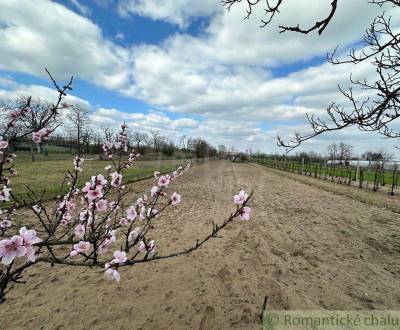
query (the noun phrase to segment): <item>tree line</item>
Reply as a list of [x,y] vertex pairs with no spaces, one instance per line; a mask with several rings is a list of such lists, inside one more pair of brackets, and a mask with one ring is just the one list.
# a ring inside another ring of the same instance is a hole
[[[15,145],[16,151],[21,150],[30,151],[33,153],[43,153],[43,144],[61,147],[66,151],[77,154],[81,153],[86,154],[102,154],[102,144],[105,139],[109,139],[117,134],[111,126],[104,125],[100,128],[95,128],[91,125],[90,118],[91,111],[83,105],[63,103],[63,116],[53,119],[49,124],[49,129],[53,132],[47,141],[34,145],[30,139],[22,139]],[[129,148],[133,148],[143,155],[154,153],[159,153],[171,157],[176,156],[178,153],[185,156],[198,158],[217,157],[225,158],[229,151],[228,147],[219,144],[218,149],[202,138],[197,138],[186,135],[181,136],[178,141],[174,141],[157,130],[153,129],[147,131],[130,131]],[[47,118],[52,105],[50,102],[38,98],[36,99],[30,99],[30,111],[18,123],[18,129],[20,132],[29,131],[34,131],[43,125],[43,121]],[[26,97],[20,97],[16,99],[0,99],[0,109],[2,109],[0,116],[1,123],[6,123],[8,117],[28,101]],[[0,124],[0,133],[7,128]]]

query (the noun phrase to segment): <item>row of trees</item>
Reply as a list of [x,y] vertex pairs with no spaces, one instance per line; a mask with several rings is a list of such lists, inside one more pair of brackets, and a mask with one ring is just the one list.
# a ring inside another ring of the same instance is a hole
[[[93,128],[90,122],[90,110],[84,106],[77,104],[64,104],[64,116],[58,118],[52,121],[49,128],[53,133],[46,143],[52,145],[60,146],[70,150],[71,153],[98,154],[102,154],[102,144],[105,138],[110,138],[115,135],[114,128],[107,126],[102,127],[101,130]],[[130,132],[130,136],[128,145],[142,154],[151,153],[161,153],[167,156],[174,156],[176,151],[198,158],[213,157],[224,157],[228,152],[228,148],[221,144],[218,149],[203,139],[183,135],[177,143],[165,136],[156,130],[150,130],[149,132],[139,131]],[[41,126],[53,104],[40,99],[30,99],[30,112],[19,124],[18,129],[22,132],[35,131]],[[0,116],[5,118],[28,101],[26,97],[22,97],[16,100],[11,100],[7,99],[0,100],[0,108],[4,109]],[[27,139],[22,139],[16,148],[31,148],[32,142]],[[37,152],[42,152],[42,142],[37,145]],[[1,120],[3,124],[7,120]]]
[[[389,162],[394,160],[394,155],[391,153],[384,150],[373,150],[367,151],[359,155],[356,154],[353,145],[342,142],[337,143],[335,142],[328,145],[325,153],[318,153],[313,151],[305,152],[307,151],[298,152],[292,155],[287,155],[284,157],[299,162],[303,160],[307,163],[319,163],[323,161],[330,161],[335,164],[344,164],[351,160],[360,160],[367,161],[384,163]],[[272,157],[274,158],[279,159],[283,156],[276,155]]]

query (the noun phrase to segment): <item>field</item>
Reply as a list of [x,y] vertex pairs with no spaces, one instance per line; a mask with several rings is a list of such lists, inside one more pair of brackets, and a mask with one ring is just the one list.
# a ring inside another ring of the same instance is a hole
[[[161,218],[153,234],[161,252],[172,252],[188,245],[211,230],[212,222],[220,222],[232,211],[232,196],[241,188],[254,191],[252,218],[250,222],[236,222],[222,232],[221,237],[213,240],[191,255],[133,267],[121,272],[121,284],[106,282],[101,271],[69,267],[40,265],[27,270],[26,285],[17,285],[10,293],[7,302],[0,307],[1,328],[60,329],[231,329],[259,329],[259,316],[265,295],[269,297],[267,309],[400,309],[400,268],[399,264],[400,240],[399,213],[385,207],[385,202],[398,201],[397,196],[382,196],[382,203],[375,205],[368,203],[369,191],[348,187],[346,195],[341,194],[337,185],[323,181],[324,186],[317,186],[308,178],[251,164],[219,161],[196,166],[174,183],[173,188],[181,193],[183,198],[181,205]],[[151,179],[134,183],[136,193],[151,186]],[[27,211],[20,209],[17,216],[24,217]],[[366,194],[364,202],[360,202],[360,194]],[[301,177],[304,183],[295,178]]]
[[[61,186],[67,170],[73,170],[73,157],[69,154],[51,154],[48,158],[42,155],[36,156],[36,161],[32,162],[29,154],[22,153],[17,155],[16,164],[18,175],[13,178],[13,189],[22,199],[27,199],[28,195],[28,187],[36,192],[45,192],[45,198],[52,198],[57,196],[61,191],[65,192],[68,188]],[[125,182],[131,182],[143,178],[151,176],[156,170],[161,172],[174,170],[180,164],[184,163],[185,160],[161,160],[143,161],[138,161],[134,167],[129,169],[125,173]],[[83,185],[92,175],[107,172],[103,169],[111,162],[98,160],[98,156],[94,155],[87,157],[83,167],[84,169],[81,176],[80,185]]]

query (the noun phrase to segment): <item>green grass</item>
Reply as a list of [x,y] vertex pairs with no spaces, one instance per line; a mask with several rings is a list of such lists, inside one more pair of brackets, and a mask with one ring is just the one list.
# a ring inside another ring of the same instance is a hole
[[[65,193],[68,189],[67,187],[62,188],[62,183],[67,170],[73,170],[72,156],[60,154],[53,158],[61,158],[61,160],[37,160],[33,163],[30,158],[19,154],[15,163],[18,175],[12,178],[12,185],[13,193],[20,197],[26,198],[28,194],[27,186],[34,191],[39,193],[45,190],[45,198],[48,199],[55,197],[61,193]],[[161,172],[174,170],[178,166],[184,162],[184,160],[161,160],[159,161],[137,161],[134,167],[127,169],[124,173],[124,183],[128,183],[143,178],[150,176],[157,170]],[[93,175],[100,174],[106,175],[104,168],[111,162],[96,160],[85,160],[79,183],[80,188]]]

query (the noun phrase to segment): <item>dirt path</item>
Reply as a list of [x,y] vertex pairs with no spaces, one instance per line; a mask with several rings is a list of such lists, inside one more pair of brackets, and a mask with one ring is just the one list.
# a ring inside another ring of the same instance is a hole
[[[164,252],[176,250],[193,242],[196,238],[209,232],[212,220],[219,222],[230,212],[232,195],[241,188],[256,190],[252,205],[254,210],[251,222],[237,222],[223,232],[222,237],[214,240],[192,255],[135,267],[121,272],[122,280],[120,285],[107,283],[100,272],[88,269],[40,266],[27,273],[27,285],[19,285],[10,293],[8,301],[0,307],[0,328],[87,329],[258,329],[258,318],[265,294],[269,296],[268,308],[297,309],[400,309],[400,254],[394,250],[399,249],[400,239],[399,214],[362,203],[279,175],[264,168],[227,162],[213,162],[194,168],[175,183],[173,188],[184,196],[181,206],[161,219],[154,235],[160,250]],[[142,182],[135,185],[138,192],[151,183]]]

